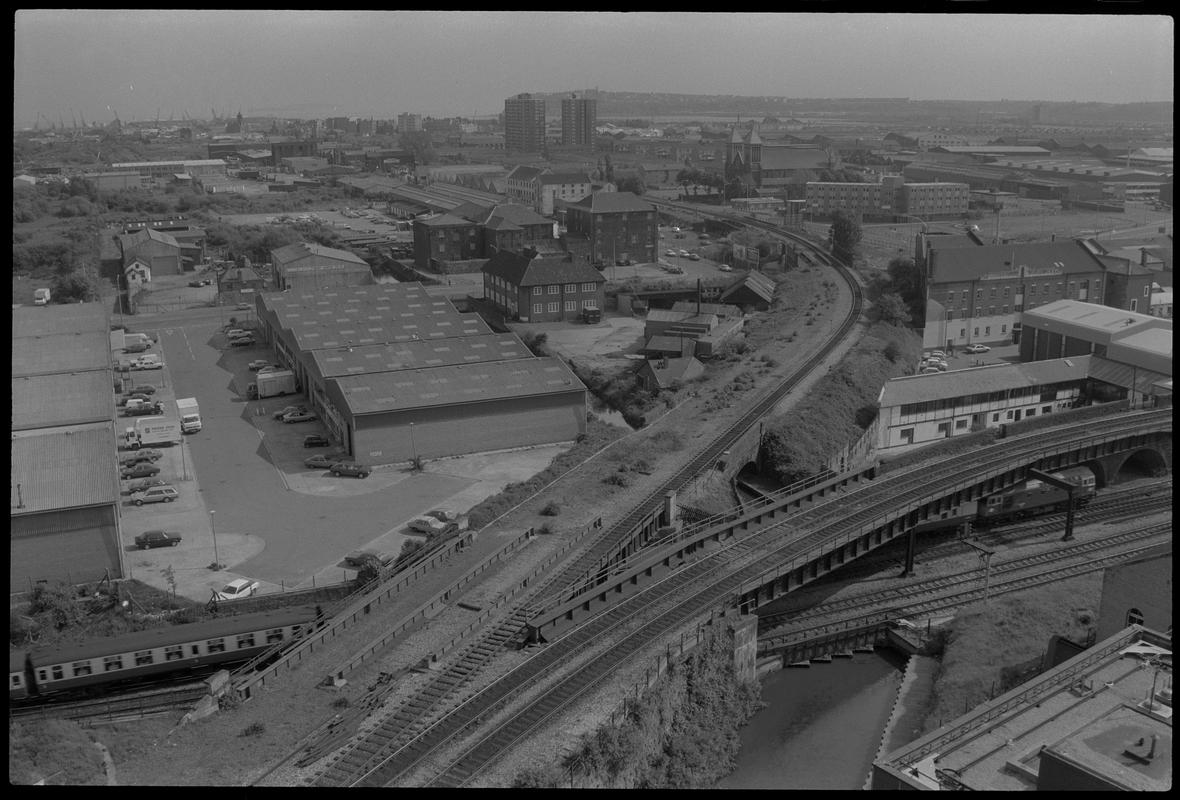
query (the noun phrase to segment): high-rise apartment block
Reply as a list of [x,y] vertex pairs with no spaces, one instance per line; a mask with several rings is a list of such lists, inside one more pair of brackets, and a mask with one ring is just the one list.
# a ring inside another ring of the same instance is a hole
[[561,109],[562,113],[561,120],[562,144],[568,146],[589,146],[593,144],[596,119],[596,99],[579,98],[575,93],[568,98],[563,98]]
[[422,130],[422,118],[420,114],[402,113],[398,115],[397,127],[399,133],[417,132]]
[[545,101],[540,98],[535,98],[530,94],[524,93],[505,100],[504,120],[505,134],[505,150],[512,152],[540,152],[544,146],[545,128]]

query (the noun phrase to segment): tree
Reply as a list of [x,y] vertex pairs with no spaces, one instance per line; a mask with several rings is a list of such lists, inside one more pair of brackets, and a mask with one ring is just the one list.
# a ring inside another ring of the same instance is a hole
[[844,262],[851,263],[857,255],[862,236],[861,226],[853,219],[838,210],[833,216],[833,221],[829,230],[829,242],[833,255]]
[[608,152],[604,157],[604,173],[603,173],[605,181],[610,183],[614,183],[614,167],[611,156]]
[[645,194],[646,186],[641,177],[637,176],[629,176],[620,179],[617,183],[617,190],[621,192],[631,192],[637,195]]
[[416,165],[423,165],[430,164],[436,157],[429,131],[413,131],[400,134],[398,138],[399,147],[410,152]]
[[889,278],[890,291],[900,296],[905,303],[912,318],[918,320],[925,319],[926,284],[925,276],[913,259],[905,258],[895,258],[888,263],[887,270]]
[[885,293],[876,301],[875,308],[878,319],[889,324],[908,326],[911,322],[911,317],[907,306],[902,297],[894,293]]

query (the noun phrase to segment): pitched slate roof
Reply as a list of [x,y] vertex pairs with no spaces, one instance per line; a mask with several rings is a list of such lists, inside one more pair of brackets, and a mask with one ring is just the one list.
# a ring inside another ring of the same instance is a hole
[[598,192],[587,196],[573,205],[573,207],[586,209],[593,213],[647,212],[654,211],[654,207],[631,192]]
[[941,283],[976,280],[987,274],[998,275],[1019,270],[1020,266],[1035,267],[1052,267],[1066,274],[1075,273],[1100,272],[1104,269],[1097,259],[1076,241],[1063,242],[998,245],[986,245],[977,247],[948,249],[936,254],[932,264],[932,283]]
[[742,289],[747,289],[768,303],[772,300],[776,287],[774,281],[756,270],[751,270],[748,274],[740,278],[724,290],[720,296],[721,301],[725,300]]
[[507,179],[509,180],[532,181],[543,173],[545,169],[523,165],[519,165],[508,174]]
[[297,242],[271,251],[274,260],[283,262],[284,265],[289,265],[294,262],[312,258],[323,260],[346,261],[368,266],[364,260],[353,253],[346,251],[304,242]]
[[1006,390],[1026,388],[1087,378],[1091,357],[1086,355],[1060,359],[1013,364],[997,364],[956,370],[935,374],[900,377],[887,381],[882,388],[878,402],[883,408],[933,400],[946,399]]
[[509,251],[500,251],[489,260],[482,270],[486,274],[498,277],[513,285],[523,287],[567,283],[580,283],[585,282],[604,283],[605,279],[599,271],[585,262],[566,259],[565,255],[554,257],[545,256],[529,257]]
[[827,168],[829,161],[828,153],[823,150],[815,148],[803,148],[775,146],[763,146],[761,152],[761,166],[763,171],[772,170],[793,170],[822,169]]

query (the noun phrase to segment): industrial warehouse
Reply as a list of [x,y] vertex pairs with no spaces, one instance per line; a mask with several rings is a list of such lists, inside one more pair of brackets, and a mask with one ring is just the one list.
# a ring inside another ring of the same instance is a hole
[[429,295],[419,283],[339,288],[314,294],[286,293],[260,296],[257,300],[260,335],[273,346],[280,365],[291,370],[330,434],[356,458],[377,465],[570,441],[586,431],[586,388],[560,359],[535,357],[514,334],[494,334],[478,316],[459,313],[449,301]]

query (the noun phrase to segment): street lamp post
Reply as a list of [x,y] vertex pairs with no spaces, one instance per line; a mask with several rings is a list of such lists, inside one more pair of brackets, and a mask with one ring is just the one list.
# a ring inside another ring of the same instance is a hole
[[212,569],[216,570],[220,568],[215,522],[215,510],[209,510],[213,542],[215,554],[214,562]]
[[414,435],[414,422],[409,422],[409,429],[411,442],[412,458],[412,462],[413,468],[417,466],[418,459],[416,449],[416,445]]

